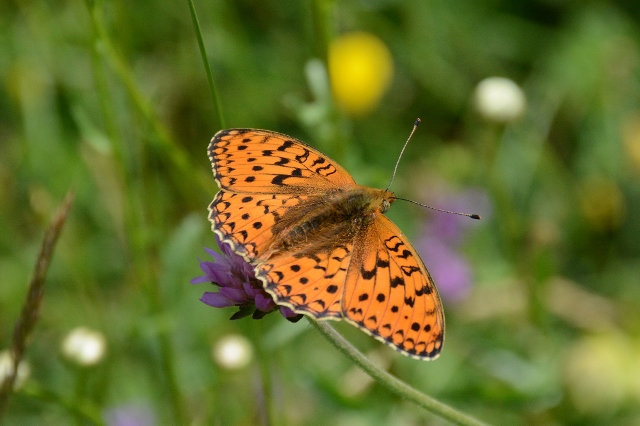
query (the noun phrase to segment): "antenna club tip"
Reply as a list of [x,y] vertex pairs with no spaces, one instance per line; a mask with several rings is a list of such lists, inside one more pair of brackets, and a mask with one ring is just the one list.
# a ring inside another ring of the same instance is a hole
[[470,218],[480,220],[481,218],[481,216],[477,214],[473,214],[469,216]]
[[414,124],[415,127],[419,126],[421,123],[421,119],[419,118],[417,118]]

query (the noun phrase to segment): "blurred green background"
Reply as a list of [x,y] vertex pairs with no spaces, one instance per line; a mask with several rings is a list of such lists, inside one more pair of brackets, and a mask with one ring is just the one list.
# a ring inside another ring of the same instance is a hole
[[[355,1],[251,1],[196,2],[196,6],[226,126],[265,128],[296,136],[338,160],[361,184],[385,188],[401,147],[417,116],[423,123],[408,148],[392,189],[401,197],[485,216],[480,222],[443,218],[407,203],[395,203],[389,215],[418,246],[442,291],[447,321],[447,339],[441,358],[429,363],[406,358],[346,324],[336,323],[338,331],[397,377],[463,411],[493,424],[639,424],[640,418],[640,221],[636,220],[640,202],[640,3],[623,1]],[[216,247],[205,209],[217,190],[206,154],[207,143],[221,125],[209,89],[187,2],[19,1],[0,2],[0,351],[8,348],[43,233],[65,193],[73,187],[77,197],[51,265],[41,318],[25,355],[31,373],[11,400],[5,424],[91,424],[85,413],[110,424],[159,424],[276,425],[416,425],[445,423],[372,383],[304,321],[292,325],[275,313],[260,321],[227,319],[235,310],[210,308],[198,300],[209,287],[188,285],[200,272],[197,257],[208,260],[202,247]],[[78,326],[102,332],[106,343],[105,356],[91,366],[79,365],[60,348],[66,335]],[[239,348],[253,352],[245,364],[234,367],[211,355],[231,337],[245,336]],[[370,54],[365,41],[340,55],[332,47],[354,30],[366,33],[376,46]],[[482,80],[498,75],[517,84],[496,86],[488,96],[476,88]],[[369,66],[363,77],[350,81],[345,65],[354,58]],[[445,226],[454,227],[455,239],[442,233]],[[356,92],[363,81],[370,91]]]

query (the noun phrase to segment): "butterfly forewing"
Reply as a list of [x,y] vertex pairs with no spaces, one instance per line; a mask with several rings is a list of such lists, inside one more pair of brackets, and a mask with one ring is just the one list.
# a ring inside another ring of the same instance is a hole
[[229,243],[236,252],[250,262],[254,261],[267,250],[274,237],[273,233],[274,227],[279,218],[292,208],[301,204],[306,200],[306,196],[289,194],[242,194],[220,191],[209,207],[209,218],[212,224],[212,228],[222,241]]
[[349,174],[339,165],[320,152],[296,139],[279,133],[264,130],[246,129],[229,129],[218,132],[211,141],[208,151],[213,168],[214,176],[221,189],[239,193],[300,194],[318,194],[328,189],[351,186],[356,184]]

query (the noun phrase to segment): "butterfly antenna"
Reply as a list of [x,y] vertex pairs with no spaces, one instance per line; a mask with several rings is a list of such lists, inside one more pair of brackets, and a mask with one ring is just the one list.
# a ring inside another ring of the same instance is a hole
[[415,122],[412,130],[409,136],[402,149],[397,161],[390,181],[386,189],[385,188],[385,192],[388,191],[395,177],[399,164],[399,163],[406,148],[411,138],[421,122],[420,118],[417,118]]
[[394,197],[395,200],[400,200],[409,202],[429,209],[445,213],[453,214],[463,216],[469,217],[473,219],[477,219],[477,220],[481,219],[480,215],[476,214],[472,214],[445,210],[440,209],[430,206],[411,200],[402,198]]

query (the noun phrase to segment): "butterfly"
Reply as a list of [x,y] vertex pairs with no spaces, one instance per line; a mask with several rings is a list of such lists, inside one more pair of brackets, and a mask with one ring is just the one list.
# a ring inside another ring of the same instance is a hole
[[300,140],[272,131],[240,128],[219,131],[212,139],[208,151],[215,179],[220,189],[209,207],[209,216],[214,234],[253,267],[256,275],[276,303],[319,320],[345,320],[409,357],[426,360],[433,360],[440,354],[444,339],[444,314],[438,291],[425,265],[407,238],[393,222],[384,215],[396,198],[393,192],[359,185],[338,163]]

